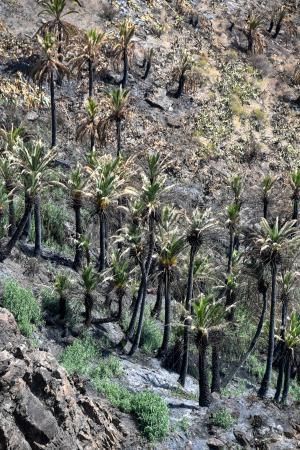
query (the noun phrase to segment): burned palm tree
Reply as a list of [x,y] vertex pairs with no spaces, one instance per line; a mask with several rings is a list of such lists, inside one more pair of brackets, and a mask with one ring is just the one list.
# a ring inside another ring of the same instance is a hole
[[128,83],[129,60],[132,55],[134,47],[133,39],[135,32],[135,25],[128,20],[126,18],[118,27],[119,31],[119,35],[117,39],[117,42],[114,49],[115,55],[118,60],[122,60],[123,64],[123,77],[121,81],[122,88],[125,89]]
[[103,120],[99,116],[99,110],[98,106],[96,102],[93,98],[88,98],[86,105],[85,117],[82,118],[77,127],[76,132],[76,140],[83,141],[88,136],[90,140],[90,151],[93,152],[95,145],[97,139],[102,142],[103,136]]
[[76,43],[74,48],[75,54],[70,60],[71,67],[81,73],[86,66],[88,70],[89,86],[88,90],[90,99],[93,95],[93,89],[94,79],[95,65],[99,62],[101,47],[103,44],[106,36],[104,32],[97,31],[96,29],[91,29],[84,33],[83,39],[78,40],[78,43]]
[[264,46],[264,42],[263,37],[260,30],[262,23],[262,18],[252,13],[248,17],[246,22],[246,26],[244,30],[244,33],[247,39],[248,43],[248,52],[254,54],[259,54],[263,52]]
[[38,38],[42,50],[37,63],[33,69],[32,75],[34,79],[41,87],[45,81],[49,84],[51,101],[51,131],[52,129],[51,147],[56,146],[57,126],[56,112],[55,91],[55,80],[58,76],[67,75],[69,74],[69,69],[61,62],[56,58],[55,51],[56,43],[54,35],[47,32],[43,38],[39,37]]

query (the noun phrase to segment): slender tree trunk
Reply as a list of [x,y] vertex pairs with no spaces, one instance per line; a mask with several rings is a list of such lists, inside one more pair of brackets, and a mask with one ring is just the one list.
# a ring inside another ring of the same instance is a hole
[[270,22],[270,23],[269,27],[267,31],[270,33],[272,32],[274,25],[274,19],[272,18]]
[[93,132],[91,132],[90,141],[90,151],[92,152],[95,146],[95,136]]
[[117,145],[117,157],[120,157],[121,153],[121,118],[118,117],[116,120],[116,127]]
[[122,318],[123,310],[123,303],[124,291],[121,289],[119,289],[117,294],[118,296],[118,305],[117,320],[120,320]]
[[280,353],[281,351],[281,357],[279,365],[277,381],[276,390],[275,394],[274,399],[275,402],[279,402],[280,397],[282,389],[284,374],[285,360],[284,349],[284,343],[281,342],[282,345],[281,346]]
[[298,224],[299,207],[299,193],[297,189],[294,193],[293,198],[293,211],[292,220],[296,220]]
[[192,322],[191,317],[186,317],[184,321],[184,325],[183,344],[183,348],[182,359],[179,378],[178,381],[184,388],[185,384],[188,369],[188,365],[189,343],[189,339],[191,324]]
[[234,246],[234,233],[231,229],[230,231],[229,241],[228,258],[227,273],[230,274],[232,270],[232,261]]
[[142,78],[144,80],[146,80],[149,74],[151,67],[151,61],[147,61],[146,64],[146,66],[144,74]]
[[61,320],[65,320],[66,314],[66,297],[63,295],[61,295],[59,299],[59,312],[60,318]]
[[264,197],[263,200],[263,216],[266,220],[268,216],[268,211],[269,201],[267,197]]
[[33,203],[32,199],[28,196],[27,199],[25,206],[25,210],[23,215],[14,233],[4,248],[0,250],[0,262],[3,262],[9,255],[19,239],[21,235],[25,225],[28,220],[28,219],[31,214]]
[[175,94],[175,98],[179,98],[183,93],[184,91],[184,87],[186,79],[186,78],[183,72],[180,76],[178,84],[178,88]]
[[[20,237],[20,240],[24,241],[28,240],[29,234],[30,234],[31,226],[32,214],[30,213],[24,227]],[[26,209],[26,205],[28,201],[31,201],[27,192],[25,192],[25,199],[24,197],[25,203],[24,210]]]
[[75,201],[73,205],[73,207],[75,215],[75,224],[76,240],[76,244],[74,262],[73,266],[76,271],[80,268],[82,267],[82,259],[83,253],[82,248],[80,244],[80,240],[82,233],[81,212],[81,206],[80,202],[76,201]]
[[128,60],[128,56],[127,47],[124,47],[123,54],[123,78],[121,83],[123,89],[127,86],[128,80],[128,65],[129,67]]
[[41,216],[40,197],[38,194],[35,198],[34,205],[34,213],[35,233],[35,240],[34,255],[38,257],[41,253],[42,237],[42,229]]
[[50,86],[51,106],[51,122],[52,132],[51,147],[55,147],[56,143],[56,111],[55,96],[54,77],[53,73],[51,70],[50,77]]
[[282,24],[282,20],[280,20],[276,25],[275,32],[273,36],[273,37],[275,40],[278,36],[281,30]]
[[[148,252],[145,265],[146,279],[145,284],[142,278],[141,280],[137,297],[130,323],[127,332],[127,336],[129,340],[133,337],[135,324],[138,313],[142,299],[144,294],[143,289],[147,290],[147,285],[148,277],[151,265],[154,248],[154,243],[155,239],[154,232],[155,234],[154,217],[153,213],[151,213],[149,219],[149,235]],[[145,294],[146,297],[146,291]]]
[[208,373],[207,353],[208,345],[207,335],[203,335],[200,337],[199,348],[199,406],[204,407],[208,407],[211,402],[211,395],[209,386]]
[[253,49],[253,36],[251,31],[247,34],[248,44],[248,52],[251,53],[252,53]]
[[88,329],[91,326],[92,320],[93,299],[92,295],[86,292],[84,302],[85,300],[85,324]]
[[139,319],[137,329],[133,343],[130,351],[129,354],[131,356],[135,353],[138,348],[140,344],[141,335],[143,326],[144,317],[144,313],[146,296],[146,290],[147,278],[146,269],[143,261],[140,264],[141,267],[142,283],[143,284],[141,302]]
[[93,62],[89,57],[88,61],[88,65],[89,81],[89,97],[90,99],[93,95]]
[[269,331],[268,346],[268,350],[266,368],[265,372],[260,388],[258,392],[259,397],[263,398],[266,397],[270,384],[271,380],[274,349],[274,337],[275,325],[276,303],[276,297],[277,293],[276,286],[277,266],[276,262],[271,263],[272,283],[271,297],[270,320]]
[[212,348],[212,375],[211,392],[215,392],[220,393],[221,391],[221,382],[220,378],[221,362],[219,349],[218,345],[213,345]]
[[8,235],[11,237],[15,231],[16,225],[15,211],[14,198],[13,194],[10,194],[12,188],[9,186],[7,190],[7,194],[9,195],[8,207],[9,211],[9,224]]
[[165,281],[164,279],[165,287],[165,315],[164,326],[163,341],[160,349],[159,350],[159,356],[161,357],[165,356],[168,350],[170,337],[171,319],[171,315],[170,294],[169,290],[170,288],[170,275],[169,270],[167,267],[165,270]]
[[[179,379],[179,381],[184,387],[188,368],[189,346],[189,329],[188,325],[190,322],[188,317],[184,321],[183,346],[182,360]],[[193,293],[193,283],[194,261],[196,253],[196,249],[195,246],[191,245],[190,250],[190,258],[188,275],[187,290],[185,308],[188,314],[192,313],[191,312],[191,301]]]
[[253,337],[248,349],[245,354],[239,361],[231,370],[224,380],[222,384],[222,387],[226,387],[228,383],[230,383],[236,374],[245,363],[250,355],[254,349],[259,338],[260,337],[263,326],[266,311],[267,307],[267,290],[266,290],[262,293],[263,301],[262,310],[255,334]]
[[288,393],[289,392],[290,380],[291,368],[292,356],[291,349],[288,349],[287,352],[285,364],[284,373],[284,383],[282,397],[281,402],[284,404],[286,404]]
[[158,277],[158,285],[157,289],[156,302],[153,309],[151,313],[151,316],[156,318],[159,319],[161,312],[162,306],[163,290],[164,280],[164,276],[162,272]]
[[102,209],[99,214],[100,228],[99,233],[100,241],[100,245],[99,266],[99,271],[101,271],[105,270],[106,266],[107,243],[106,240],[106,218],[105,213]]

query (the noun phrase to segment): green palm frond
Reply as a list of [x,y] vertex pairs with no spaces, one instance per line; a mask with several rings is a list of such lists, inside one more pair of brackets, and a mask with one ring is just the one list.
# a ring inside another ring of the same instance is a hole
[[293,311],[290,319],[285,338],[285,342],[288,348],[293,349],[298,346],[300,345],[300,315],[294,311]]
[[87,294],[91,294],[96,288],[99,280],[99,276],[92,266],[88,265],[90,266],[85,266],[82,272],[82,278],[83,286]]
[[223,303],[220,301],[216,301],[215,296],[211,293],[204,295],[203,293],[200,297],[194,301],[194,320],[193,329],[203,334],[207,334],[212,327],[217,327],[221,325],[224,320],[226,310]]
[[56,276],[54,284],[55,289],[59,295],[64,295],[71,287],[71,283],[70,279],[67,274],[66,274],[62,272]]
[[264,175],[262,182],[262,186],[263,196],[266,197],[267,197],[277,180],[277,177],[275,177],[271,175],[266,175],[265,177]]
[[189,224],[189,228],[187,234],[187,240],[190,245],[199,248],[202,243],[205,236],[208,232],[213,230],[216,227],[217,223],[216,219],[212,216],[212,212],[210,208],[208,209],[203,209],[197,208],[193,211],[191,219],[187,218]]

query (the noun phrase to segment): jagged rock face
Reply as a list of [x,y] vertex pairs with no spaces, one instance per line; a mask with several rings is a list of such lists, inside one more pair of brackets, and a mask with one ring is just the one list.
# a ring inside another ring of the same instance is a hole
[[58,450],[105,449],[119,449],[124,436],[119,420],[110,414],[106,405],[97,401],[93,401],[84,395],[78,392],[66,372],[49,353],[29,348],[25,340],[20,334],[13,316],[5,309],[0,308],[0,450],[54,449]]

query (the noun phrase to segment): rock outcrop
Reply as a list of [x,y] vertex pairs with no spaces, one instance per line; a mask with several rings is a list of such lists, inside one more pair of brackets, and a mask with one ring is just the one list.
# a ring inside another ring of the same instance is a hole
[[92,400],[77,390],[73,382],[50,353],[34,349],[30,349],[26,341],[20,334],[16,323],[12,315],[7,310],[0,308],[0,450],[33,450],[47,449],[51,450],[112,449],[121,448],[121,443],[124,438],[125,433],[118,418],[111,416],[108,405],[101,401]]

